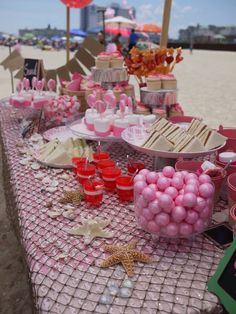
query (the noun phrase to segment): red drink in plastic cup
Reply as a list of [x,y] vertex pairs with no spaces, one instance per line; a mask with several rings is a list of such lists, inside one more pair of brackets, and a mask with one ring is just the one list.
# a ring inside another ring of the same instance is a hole
[[77,172],[77,177],[80,184],[83,184],[87,179],[88,181],[89,177],[94,177],[95,175],[96,168],[95,165],[89,164],[83,164],[79,166],[78,165]]
[[102,170],[102,180],[103,178],[105,188],[110,191],[114,191],[116,187],[116,178],[120,176],[121,172],[121,169],[117,167],[107,167]]
[[116,179],[116,186],[118,197],[119,195],[120,200],[125,201],[133,201],[133,192],[134,194],[133,187],[133,181],[132,177],[128,176],[121,176]]
[[101,181],[88,181],[88,180],[83,184],[85,199],[85,201],[89,203],[93,206],[97,206],[101,204],[103,199],[103,182]]
[[108,152],[100,151],[101,152],[97,152],[93,153],[93,159],[95,164],[101,160],[105,160],[109,159],[109,154]]
[[77,173],[77,170],[78,166],[82,165],[86,163],[86,157],[73,157],[72,160],[72,162],[74,166],[74,172]]
[[109,159],[107,160],[101,160],[97,163],[97,167],[100,177],[102,176],[102,170],[109,167],[115,167],[115,161]]
[[139,172],[140,170],[145,168],[145,164],[141,161],[129,161],[127,165],[128,175],[131,175],[135,173],[137,169]]

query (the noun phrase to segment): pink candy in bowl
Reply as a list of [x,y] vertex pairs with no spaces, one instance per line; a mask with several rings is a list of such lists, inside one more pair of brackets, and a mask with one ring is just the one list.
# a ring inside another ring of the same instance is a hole
[[160,172],[156,172],[145,169],[141,170],[138,175],[134,178],[134,192],[135,212],[138,224],[146,231],[160,236],[173,238],[174,237],[189,237],[202,232],[206,229],[211,222],[213,206],[214,190],[214,186],[209,176],[204,174],[198,175],[184,171],[176,171],[173,167],[167,166]]

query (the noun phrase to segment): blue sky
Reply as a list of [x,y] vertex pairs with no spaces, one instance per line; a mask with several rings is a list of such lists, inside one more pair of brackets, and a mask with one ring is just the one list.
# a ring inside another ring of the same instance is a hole
[[[18,28],[25,28],[44,27],[49,23],[54,27],[65,28],[65,6],[58,0],[0,0],[0,31],[3,31],[17,34]],[[171,14],[170,33],[170,37],[177,37],[179,29],[187,27],[189,25],[195,25],[199,23],[203,25],[213,24],[218,25],[236,25],[236,0],[173,0],[172,10]],[[146,22],[153,22],[161,25],[162,12],[164,0],[127,0],[115,1],[111,2],[118,2],[128,6],[135,6],[137,13],[137,21],[141,23]],[[79,14],[78,8],[71,10],[71,27],[79,27]],[[96,0],[92,3],[109,6],[110,0]]]

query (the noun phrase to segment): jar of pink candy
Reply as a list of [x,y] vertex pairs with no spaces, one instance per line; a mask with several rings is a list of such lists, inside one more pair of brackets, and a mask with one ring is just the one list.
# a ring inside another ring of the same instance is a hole
[[202,232],[206,229],[211,222],[214,200],[214,188],[210,176],[203,174],[199,175],[185,171],[176,171],[173,167],[167,166],[160,172],[150,171],[146,169],[142,169],[134,179],[134,192],[135,212],[138,224],[146,231],[159,236],[172,238],[185,237],[190,237]]

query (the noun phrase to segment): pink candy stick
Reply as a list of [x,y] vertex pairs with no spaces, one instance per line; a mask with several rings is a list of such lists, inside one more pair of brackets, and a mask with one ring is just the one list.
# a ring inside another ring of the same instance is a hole
[[96,94],[94,93],[89,95],[88,95],[86,99],[88,104],[90,108],[94,109],[96,104]]
[[121,115],[122,119],[124,119],[125,109],[125,104],[124,100],[120,100],[119,108],[120,108]]
[[38,79],[35,77],[33,77],[32,80],[32,88],[36,90],[37,86]]
[[55,89],[56,85],[56,81],[52,79],[49,79],[48,83],[47,81],[47,86],[50,92],[51,92]]
[[28,91],[30,86],[30,84],[29,79],[25,78],[24,77],[22,83],[23,81],[23,86],[26,91]]
[[129,112],[130,113],[134,112],[133,111],[133,105],[132,98],[131,97],[127,97],[127,101],[126,102],[128,106]]
[[97,100],[95,104],[95,106],[97,110],[98,114],[99,113],[102,119],[102,114],[104,113],[106,109],[106,105],[103,101],[99,100]]
[[16,86],[16,90],[18,94],[20,94],[22,90],[23,86],[22,82],[18,82],[18,84]]

